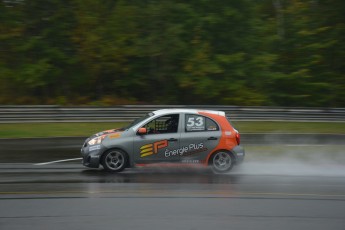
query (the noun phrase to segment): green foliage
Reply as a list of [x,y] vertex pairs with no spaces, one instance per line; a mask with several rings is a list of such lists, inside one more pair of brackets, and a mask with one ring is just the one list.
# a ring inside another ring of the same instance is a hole
[[169,0],[165,1],[113,0],[98,1],[90,0],[50,0],[16,1],[0,1],[0,104],[81,104],[108,105],[128,103],[193,104],[270,105],[289,106],[324,106],[345,107],[345,87],[344,64],[345,48],[343,40],[345,34],[344,15],[345,2],[341,0],[315,0],[311,1],[293,0],[233,1],[209,0],[187,1]]

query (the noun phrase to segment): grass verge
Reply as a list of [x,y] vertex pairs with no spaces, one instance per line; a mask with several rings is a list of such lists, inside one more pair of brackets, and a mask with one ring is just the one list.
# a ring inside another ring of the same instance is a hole
[[[89,136],[97,132],[104,130],[118,128],[126,126],[129,123],[96,123],[31,123],[9,124],[0,124],[0,138],[12,138],[35,137],[45,137],[68,136]],[[247,121],[235,121],[234,126],[242,133],[320,133],[345,134],[345,122],[267,122],[255,121],[251,122]]]
[[89,136],[95,133],[105,130],[118,128],[126,126],[127,123],[21,123],[19,124],[0,124],[0,138],[11,138],[34,137],[50,137],[73,136]]
[[238,121],[233,124],[241,133],[322,133],[341,134],[345,134],[345,122],[293,122],[271,121],[255,121],[251,122],[245,121]]

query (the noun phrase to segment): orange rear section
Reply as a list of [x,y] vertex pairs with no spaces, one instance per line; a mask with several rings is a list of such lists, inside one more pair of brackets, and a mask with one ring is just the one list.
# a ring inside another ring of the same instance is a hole
[[210,117],[211,118],[215,120],[220,125],[221,133],[222,131],[221,137],[219,143],[210,153],[207,157],[206,160],[205,165],[207,165],[209,161],[209,159],[212,155],[214,153],[217,151],[222,150],[227,150],[227,151],[231,150],[236,146],[238,145],[238,141],[236,140],[236,136],[238,136],[238,132],[232,127],[225,116],[204,112],[199,112],[199,114]]

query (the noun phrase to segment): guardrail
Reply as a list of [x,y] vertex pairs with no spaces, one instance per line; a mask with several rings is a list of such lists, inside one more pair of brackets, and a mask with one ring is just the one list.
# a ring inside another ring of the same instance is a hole
[[47,106],[0,106],[0,123],[14,123],[37,122],[126,122],[131,121],[153,110],[168,108],[191,108],[215,110],[220,110],[225,112],[232,120],[261,121],[326,121],[330,122],[335,121],[345,122],[345,108],[306,108],[284,107],[247,107],[233,106],[211,105],[121,105],[123,106],[105,107],[85,107],[81,106],[77,107]]

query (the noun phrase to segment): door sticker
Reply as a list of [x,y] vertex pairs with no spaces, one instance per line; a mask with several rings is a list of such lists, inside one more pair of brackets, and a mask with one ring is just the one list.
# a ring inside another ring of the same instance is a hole
[[149,156],[155,154],[157,154],[159,149],[164,148],[168,146],[168,141],[166,140],[162,140],[153,143],[144,145],[140,147],[140,156],[143,157]]
[[203,142],[196,144],[190,144],[186,146],[176,149],[171,150],[167,149],[165,150],[164,154],[166,158],[172,157],[175,156],[188,156],[205,151],[207,150],[207,149],[204,144]]

